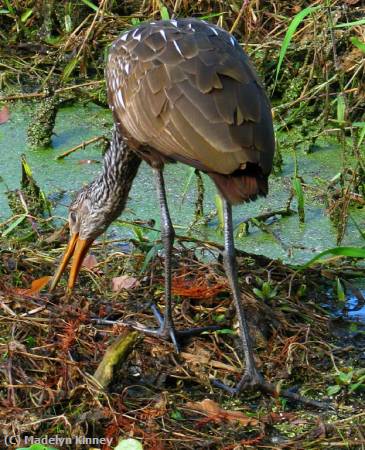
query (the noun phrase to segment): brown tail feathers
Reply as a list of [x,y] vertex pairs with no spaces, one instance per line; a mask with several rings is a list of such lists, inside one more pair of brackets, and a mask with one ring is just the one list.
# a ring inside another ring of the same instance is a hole
[[212,172],[208,174],[213,180],[223,197],[227,199],[232,204],[242,203],[247,201],[254,200],[259,196],[266,196],[268,192],[268,176],[263,174],[260,168],[257,165],[249,164],[246,169],[237,171],[229,175],[224,175]]

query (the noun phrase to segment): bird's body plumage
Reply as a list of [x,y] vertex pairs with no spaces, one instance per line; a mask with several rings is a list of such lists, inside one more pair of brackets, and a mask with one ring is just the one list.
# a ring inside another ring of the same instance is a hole
[[213,179],[224,197],[232,203],[242,202],[267,193],[267,178],[271,170],[274,148],[272,122],[269,101],[247,57],[235,39],[228,33],[218,27],[196,19],[180,19],[174,20],[145,23],[121,35],[111,47],[106,72],[109,104],[124,136],[128,137],[130,145],[148,162],[154,167],[161,167],[165,161],[180,161],[207,172]]

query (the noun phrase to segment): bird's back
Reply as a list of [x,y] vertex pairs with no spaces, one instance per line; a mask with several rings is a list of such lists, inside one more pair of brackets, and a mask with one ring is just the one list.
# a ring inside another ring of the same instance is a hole
[[205,171],[211,175],[223,194],[233,203],[246,200],[267,192],[267,177],[271,170],[274,151],[274,139],[269,101],[247,57],[235,39],[228,33],[218,27],[196,19],[179,19],[174,20],[145,23],[121,35],[114,43],[110,51],[106,72],[109,102],[115,118],[136,148],[140,145],[141,152],[153,149],[145,157],[153,165],[159,165],[164,158],[181,161]]

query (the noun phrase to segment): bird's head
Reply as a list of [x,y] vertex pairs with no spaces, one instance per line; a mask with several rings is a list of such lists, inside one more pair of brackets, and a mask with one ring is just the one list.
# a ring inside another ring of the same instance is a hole
[[50,293],[55,289],[71,257],[73,256],[67,289],[68,293],[72,291],[83,261],[86,255],[88,250],[95,239],[104,232],[114,218],[115,214],[111,214],[110,207],[108,203],[97,197],[98,186],[94,183],[79,192],[69,209],[68,219],[70,231],[70,239],[60,264],[53,278],[50,289]]
[[94,240],[106,230],[113,220],[117,218],[124,209],[132,183],[137,173],[141,160],[138,155],[129,148],[127,143],[121,136],[117,127],[114,127],[109,149],[104,157],[102,172],[91,184],[80,191],[70,207],[68,218],[71,236],[63,257],[51,283],[50,292],[56,287],[71,257],[72,261],[67,291],[71,292],[87,252]]

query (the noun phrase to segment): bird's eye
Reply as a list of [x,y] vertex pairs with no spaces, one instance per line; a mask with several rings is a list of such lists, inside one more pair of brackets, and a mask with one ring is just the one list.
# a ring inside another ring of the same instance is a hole
[[72,211],[70,214],[70,218],[72,222],[76,222],[77,216],[76,218],[76,213]]

